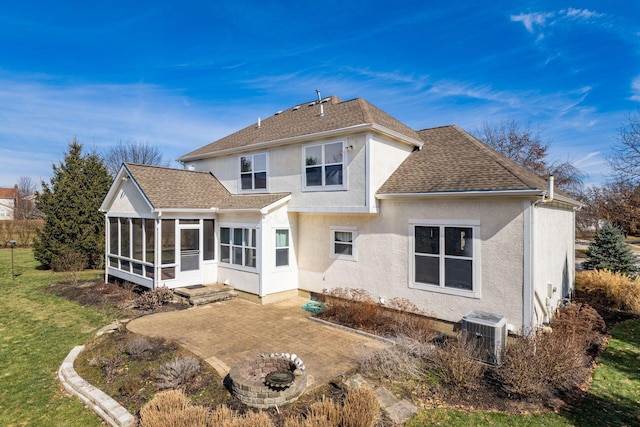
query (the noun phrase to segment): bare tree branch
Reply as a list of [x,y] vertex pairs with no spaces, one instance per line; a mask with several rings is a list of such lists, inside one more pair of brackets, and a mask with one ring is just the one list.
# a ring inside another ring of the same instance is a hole
[[142,143],[136,142],[123,143],[121,140],[118,144],[108,149],[103,155],[103,159],[111,176],[115,176],[124,162],[160,166],[169,166],[169,162],[164,159],[157,146],[151,145],[147,142]]

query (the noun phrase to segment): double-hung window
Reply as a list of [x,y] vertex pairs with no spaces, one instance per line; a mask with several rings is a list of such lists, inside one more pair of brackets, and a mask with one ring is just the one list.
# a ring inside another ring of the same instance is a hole
[[221,262],[239,266],[255,268],[257,261],[257,244],[256,240],[257,234],[255,228],[227,227],[220,227],[220,258]]
[[275,231],[276,235],[276,240],[275,244],[276,248],[276,256],[275,263],[276,267],[281,267],[289,265],[289,229],[278,229]]
[[345,186],[343,143],[340,142],[329,143],[309,146],[305,147],[304,152],[305,173],[304,180],[305,188],[310,189],[318,188],[327,189],[341,189]]
[[331,254],[334,258],[350,260],[354,261],[357,260],[356,235],[356,227],[331,227]]
[[436,290],[451,293],[474,296],[479,296],[480,285],[479,262],[479,244],[480,226],[470,221],[463,224],[442,224],[436,225],[416,223],[411,225],[410,230],[412,237],[412,278],[411,285],[416,288]]
[[266,153],[262,153],[258,154],[254,154],[240,157],[240,173],[241,189],[246,191],[255,190],[265,190],[267,187],[267,157]]

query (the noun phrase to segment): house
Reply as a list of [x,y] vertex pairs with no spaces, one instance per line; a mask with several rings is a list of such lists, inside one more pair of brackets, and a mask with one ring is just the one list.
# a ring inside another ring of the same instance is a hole
[[16,208],[18,197],[18,186],[16,185],[12,188],[0,188],[0,220],[10,220],[14,219],[15,208]]
[[557,306],[571,294],[574,276],[574,220],[579,203],[562,193],[552,191],[554,186],[493,150],[457,126],[446,126],[416,131],[363,99],[343,101],[334,96],[295,106],[179,157],[183,170],[124,163],[102,205],[106,218],[106,274],[151,288],[162,286],[172,288],[211,283],[226,283],[265,302],[292,295],[315,293],[338,287],[365,289],[377,299],[405,298],[438,319],[456,323],[469,311],[478,310],[506,317],[512,329],[530,328],[548,321]]

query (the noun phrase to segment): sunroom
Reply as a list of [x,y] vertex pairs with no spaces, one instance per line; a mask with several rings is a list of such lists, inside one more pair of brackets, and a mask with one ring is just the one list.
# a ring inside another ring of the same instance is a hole
[[[261,296],[278,291],[265,286],[268,281],[261,278],[268,271],[277,250],[264,250],[282,245],[284,232],[287,238],[287,250],[291,227],[285,207],[291,196],[285,194],[231,195],[211,173],[129,164],[122,166],[101,207],[106,219],[105,281],[115,278],[150,288],[163,287],[173,288],[225,282],[243,291]],[[294,263],[286,269],[289,273],[283,277],[286,289],[297,286]]]

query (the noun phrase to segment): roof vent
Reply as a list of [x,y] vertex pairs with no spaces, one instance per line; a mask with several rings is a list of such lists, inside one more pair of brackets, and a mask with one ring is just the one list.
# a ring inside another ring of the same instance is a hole
[[315,105],[315,101],[310,103],[309,102],[308,107],[314,106]]
[[331,97],[328,97],[321,100],[322,103],[326,103],[326,102],[330,101]]
[[280,111],[276,111],[275,115],[278,115],[282,113],[282,110],[278,110]]
[[316,92],[318,97],[318,101],[317,101],[320,105],[320,117],[322,117],[324,116],[324,112],[322,102],[323,102],[321,97],[320,90],[321,89],[316,89]]
[[292,109],[292,111],[298,111],[296,110],[300,109],[300,105],[296,105],[298,106],[294,106]]

